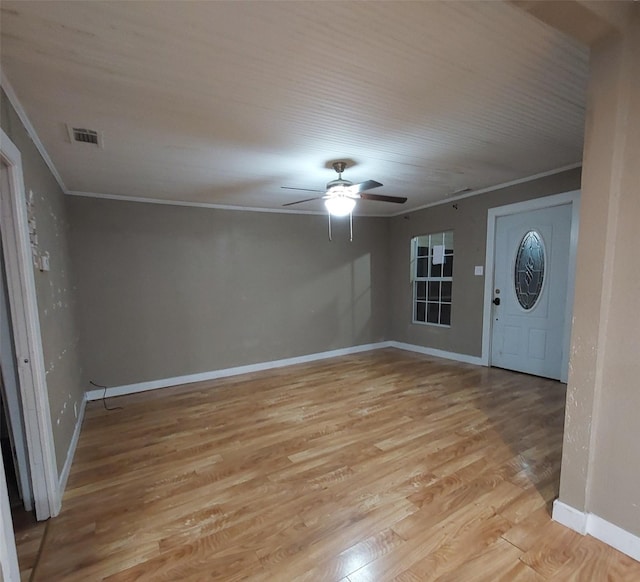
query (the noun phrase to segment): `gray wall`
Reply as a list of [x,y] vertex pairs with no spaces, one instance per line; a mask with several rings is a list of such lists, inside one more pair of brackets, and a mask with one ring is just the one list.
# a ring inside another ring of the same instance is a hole
[[[40,250],[51,256],[51,272],[35,271],[35,276],[58,469],[63,466],[75,423],[74,404],[79,404],[90,379],[105,385],[119,385],[174,377],[391,339],[471,355],[481,354],[483,277],[473,277],[473,266],[484,263],[487,208],[579,188],[580,172],[576,170],[459,201],[457,211],[449,203],[391,219],[356,217],[354,241],[349,243],[346,221],[335,221],[333,243],[326,238],[326,217],[231,211],[135,203],[64,196],[3,93],[1,126],[22,153],[26,192],[32,190]],[[451,229],[455,232],[454,296],[451,329],[411,324],[411,287],[409,281],[409,245],[412,236]]]
[[629,4],[625,31],[592,46],[585,132],[583,195],[580,210],[580,234],[577,251],[573,333],[566,407],[560,490],[560,501],[580,511],[597,515],[636,536],[640,536],[640,427],[637,417],[640,406],[640,310],[637,305],[640,294],[640,262],[636,251],[640,216],[640,3]]
[[[459,201],[457,211],[449,203],[391,219],[356,217],[354,242],[349,242],[346,221],[335,221],[333,243],[326,238],[326,217],[230,211],[70,197],[64,196],[7,100],[2,93],[2,127],[22,153],[26,192],[33,191],[40,250],[51,255],[51,272],[35,272],[48,387],[58,467],[62,468],[75,424],[74,404],[79,404],[89,380],[113,386],[174,377],[392,339],[470,355],[481,354],[483,277],[473,277],[473,265],[484,264],[487,208],[579,188],[580,172],[576,170]],[[451,329],[411,324],[411,288],[409,280],[409,245],[412,236],[451,229],[455,232],[454,294]]]
[[110,386],[155,380],[290,357],[384,340],[388,335],[388,220],[377,218],[354,218],[354,242],[348,242],[347,220],[334,221],[334,241],[328,242],[326,216],[229,211],[73,197],[67,199],[72,225],[72,254],[78,282],[83,343],[84,379]]
[[[473,266],[484,264],[487,209],[496,206],[580,188],[580,170],[575,170],[458,201],[457,210],[449,203],[391,219],[356,217],[354,241],[349,243],[346,221],[335,221],[334,242],[327,241],[325,216],[228,211],[73,197],[67,199],[72,227],[72,250],[79,291],[84,379],[111,386],[176,377],[391,339],[471,355],[480,356],[484,278],[473,276]],[[410,238],[417,235],[451,229],[456,233],[452,327],[446,328],[411,324]]]
[[67,217],[64,195],[27,133],[3,91],[0,97],[0,125],[21,153],[26,195],[33,191],[33,211],[36,221],[39,249],[41,253],[49,252],[51,271],[44,272],[34,269],[36,289],[46,372],[46,377],[58,470],[62,469],[75,426],[74,403],[79,407],[85,390],[80,381],[79,338],[76,322],[76,302],[71,270],[68,237],[69,224]]
[[[580,189],[580,168],[529,182],[427,208],[404,216],[394,217],[390,223],[390,339],[402,342],[480,357],[482,349],[482,323],[484,292],[484,277],[474,275],[474,266],[485,264],[487,213],[489,208],[554,194]],[[410,242],[413,237],[448,230],[454,230],[454,260],[451,326],[447,328],[420,324],[412,324],[412,288],[410,280]]]

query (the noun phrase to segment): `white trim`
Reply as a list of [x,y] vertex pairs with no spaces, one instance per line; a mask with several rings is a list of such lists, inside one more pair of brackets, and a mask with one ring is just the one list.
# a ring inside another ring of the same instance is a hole
[[[254,212],[287,214],[318,215],[326,215],[326,211],[316,211],[255,207],[171,200],[165,200],[143,197],[138,197],[114,194],[74,191],[68,190],[27,115],[4,71],[0,69],[0,85],[3,89],[30,137],[64,193],[68,195],[104,199],[168,205]],[[406,210],[402,210],[392,214],[365,214],[360,217],[377,218],[390,218],[415,212],[431,207],[498,190],[550,176],[581,167],[582,161],[510,181],[448,197],[413,208]]]
[[0,559],[0,580],[4,580],[8,582],[20,582],[20,577],[19,568],[11,512],[8,495],[5,471],[1,450],[0,452]]
[[455,352],[451,352],[438,349],[395,341],[386,342],[391,346],[398,349],[420,353],[426,355],[442,358],[475,365],[483,365],[482,358],[465,354]]
[[101,400],[105,394],[107,398],[180,385],[212,380],[288,366],[379,349],[391,347],[393,342],[384,341],[371,344],[367,344],[277,360],[222,369],[213,371],[151,381],[125,385],[107,388],[106,393],[104,389],[91,390],[86,392],[87,401]]
[[410,210],[397,212],[386,216],[393,217],[404,215],[428,208],[440,205],[489,192],[500,190],[512,186],[533,181],[539,179],[567,171],[582,167],[582,162],[577,162],[554,169],[543,172],[507,182],[467,192],[454,196],[449,196],[443,199],[414,208]]
[[24,417],[36,515],[41,520],[56,515],[60,509],[56,460],[51,421],[34,277],[29,237],[21,157],[20,152],[6,134],[0,128],[0,156],[8,164],[9,192],[0,195],[0,216],[5,257],[16,353]]
[[597,515],[580,511],[556,499],[553,505],[553,520],[583,535],[590,535],[636,560],[640,562],[640,537],[635,535],[604,519]]
[[[283,214],[294,215],[304,215],[327,216],[327,210],[299,210],[279,208],[254,207],[201,202],[181,201],[169,199],[160,199],[114,194],[99,193],[79,191],[65,191],[65,194],[72,196],[130,202],[201,208],[236,211]],[[372,213],[361,214],[354,212],[353,216],[359,218],[390,218],[392,215]]]
[[572,201],[572,209],[568,274],[566,297],[564,329],[564,339],[561,369],[561,382],[568,383],[569,363],[571,347],[571,338],[575,289],[575,279],[578,236],[579,235],[580,191],[578,193]]
[[[579,218],[577,209],[580,193],[580,189],[569,192],[543,197],[489,209],[487,217],[487,230],[485,264],[485,274],[482,343],[482,354],[481,359],[482,365],[489,366],[490,362],[491,332],[492,328],[491,308],[492,304],[494,272],[495,234],[497,218],[513,214],[568,204],[572,204],[572,219],[570,241],[569,269],[567,287],[567,301],[565,307],[565,336],[563,340],[563,346],[569,346],[573,303],[573,290],[575,286],[575,268],[577,237]],[[568,373],[568,358],[563,355],[561,380],[566,382]],[[568,349],[564,350],[568,355]]]
[[[326,211],[316,211],[255,207],[170,200],[163,200],[144,197],[137,197],[113,194],[73,191],[67,189],[58,171],[28,117],[4,71],[0,69],[0,85],[3,89],[30,137],[64,193],[68,195],[104,199],[192,207],[210,208],[215,209],[270,213],[293,214],[326,215]],[[415,212],[432,207],[493,191],[528,182],[578,168],[583,165],[580,161],[536,174],[457,195],[448,197],[407,210],[402,210],[392,214],[366,214],[361,217],[382,218],[390,218]]]
[[38,151],[62,190],[63,192],[67,192],[66,187],[58,171],[29,119],[25,110],[17,96],[11,84],[5,74],[3,70],[0,70],[0,85],[6,94],[8,99],[33,142]]
[[394,341],[383,341],[375,343],[362,345],[271,361],[228,368],[206,372],[112,387],[105,389],[88,390],[85,395],[87,401],[93,401],[100,400],[104,397],[113,397],[193,383],[213,380],[288,366],[385,348],[394,348],[457,361],[470,364],[481,365],[481,358],[464,354],[449,352],[437,349]]
[[587,522],[587,533],[640,562],[640,537],[633,534],[594,514],[589,514]]
[[587,534],[587,514],[576,509],[556,499],[553,503],[552,519],[557,522],[583,535]]
[[58,487],[61,499],[63,497],[75,453],[80,435],[85,413],[87,398],[86,393],[85,393],[81,402],[80,407],[71,441],[69,445],[65,462],[59,477]]
[[121,201],[178,206],[192,207],[236,211],[240,211],[283,214],[297,214],[316,215],[327,216],[327,211],[317,211],[297,210],[273,208],[253,207],[209,203],[169,200],[111,194],[105,194],[88,192],[72,191],[66,191],[67,195],[74,196]]
[[[8,290],[4,281],[1,281],[2,293],[0,297],[0,324],[2,337],[0,339],[0,365],[4,382],[4,387],[0,386],[0,393],[5,401],[5,406],[9,421],[9,434],[11,444],[14,450],[12,455],[15,462],[20,496],[26,511],[33,511],[33,497],[26,437],[26,432],[18,378],[17,362],[13,348],[14,334],[10,324],[12,317],[8,297]],[[4,177],[2,168],[0,176]],[[4,181],[3,186],[8,185]]]
[[[64,189],[66,195],[84,197],[133,202],[157,204],[227,210],[283,214],[326,215],[326,211],[316,211],[255,207],[171,200],[113,194],[76,191],[69,191]],[[528,182],[567,171],[581,167],[582,163],[578,162],[551,170],[500,184],[449,197],[414,208],[391,214],[367,214],[358,216],[368,218],[389,218],[404,215],[428,208],[493,191]]]

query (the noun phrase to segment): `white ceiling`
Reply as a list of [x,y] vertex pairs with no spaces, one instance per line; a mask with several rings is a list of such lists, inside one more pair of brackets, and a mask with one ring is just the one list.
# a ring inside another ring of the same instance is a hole
[[[281,204],[309,197],[309,193],[280,189],[281,185],[320,189],[336,175],[327,163],[344,159],[356,164],[343,176],[355,182],[373,178],[385,184],[373,193],[409,197],[406,205],[360,201],[359,214],[390,215],[433,203],[462,188],[480,189],[563,167],[581,161],[589,51],[511,4],[499,2],[39,2],[1,1],[2,69],[69,192],[262,208],[281,208]],[[65,124],[102,131],[104,148],[70,143]],[[293,207],[301,211],[322,209],[318,201]]]

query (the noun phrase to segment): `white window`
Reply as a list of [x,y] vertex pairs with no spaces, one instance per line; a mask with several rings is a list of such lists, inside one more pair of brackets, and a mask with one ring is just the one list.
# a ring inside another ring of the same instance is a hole
[[413,323],[446,326],[451,324],[453,266],[454,253],[453,231],[419,236],[412,239],[411,250],[412,255],[411,266],[411,273],[413,288]]

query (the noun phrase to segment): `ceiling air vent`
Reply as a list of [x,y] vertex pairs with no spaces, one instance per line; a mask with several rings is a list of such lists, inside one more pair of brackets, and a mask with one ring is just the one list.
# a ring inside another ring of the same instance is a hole
[[102,147],[102,133],[95,130],[83,128],[74,127],[67,125],[68,130],[71,143],[79,143],[93,145],[98,147]]

